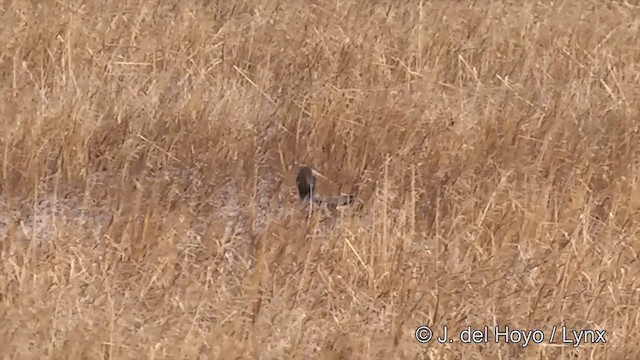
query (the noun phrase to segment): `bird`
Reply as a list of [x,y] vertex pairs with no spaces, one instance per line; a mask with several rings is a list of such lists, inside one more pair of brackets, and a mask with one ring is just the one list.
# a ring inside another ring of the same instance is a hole
[[297,185],[300,198],[303,204],[307,204],[319,206],[326,206],[332,208],[339,206],[344,206],[353,204],[356,196],[352,195],[341,196],[329,198],[320,196],[316,193],[317,189],[316,184],[316,179],[310,166],[302,166],[300,169],[296,178]]
[[300,198],[304,202],[310,202],[313,198],[314,193],[315,189],[316,180],[311,168],[307,166],[302,166],[299,171],[296,180]]

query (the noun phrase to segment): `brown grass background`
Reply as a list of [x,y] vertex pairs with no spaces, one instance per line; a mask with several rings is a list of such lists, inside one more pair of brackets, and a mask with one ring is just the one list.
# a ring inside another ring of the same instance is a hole
[[[360,358],[401,359],[546,358],[634,359],[638,357],[640,216],[640,8],[629,1],[288,1],[105,1],[4,1],[1,14],[0,203],[0,355],[5,359]],[[576,346],[557,344],[418,345],[413,330],[424,324],[456,330],[484,325],[550,331],[552,326],[607,330],[607,344]],[[361,211],[305,218],[296,207],[295,172],[306,163],[318,170],[319,193],[356,192],[363,202]]]

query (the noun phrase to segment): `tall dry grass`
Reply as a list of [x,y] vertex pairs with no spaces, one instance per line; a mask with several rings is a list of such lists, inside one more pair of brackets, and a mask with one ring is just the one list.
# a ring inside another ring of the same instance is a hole
[[[1,86],[0,353],[4,359],[279,358],[558,358],[631,359],[639,357],[640,152],[640,8],[627,2],[575,1],[512,2],[508,1],[217,1],[48,1],[5,1],[1,14]],[[491,343],[484,345],[417,343],[413,330],[424,324],[456,332],[467,327],[496,326],[550,332],[553,326],[606,330],[606,344],[583,345]],[[357,192],[364,204],[360,212],[328,217],[318,214],[308,220],[295,209],[294,176],[301,164],[312,164],[318,170],[321,193]]]

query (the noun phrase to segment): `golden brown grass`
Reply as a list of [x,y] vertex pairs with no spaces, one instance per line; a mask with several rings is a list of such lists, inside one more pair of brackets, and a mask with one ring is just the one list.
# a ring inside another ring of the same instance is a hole
[[[640,8],[627,2],[575,1],[231,1],[48,1],[5,1],[1,14],[2,53],[0,251],[0,354],[6,359],[281,358],[374,358],[387,359],[558,358],[631,359],[639,357],[640,222]],[[417,343],[413,330],[424,324],[456,332],[467,327],[496,326],[551,331],[552,326],[606,330],[607,343],[585,345],[493,343],[482,345]],[[361,211],[328,218],[317,215],[308,220],[295,210],[295,172],[301,164],[312,164],[321,174],[318,190],[327,194],[357,190],[364,203]]]

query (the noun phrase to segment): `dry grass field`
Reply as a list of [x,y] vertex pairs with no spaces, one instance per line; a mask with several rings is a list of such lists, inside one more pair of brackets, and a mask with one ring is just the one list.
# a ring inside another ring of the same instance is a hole
[[[637,359],[640,355],[640,8],[631,1],[300,1],[251,0],[235,1],[46,0],[2,2],[0,30],[0,356],[4,359],[497,359],[542,358]],[[300,209],[294,181],[298,168],[311,164],[318,173],[318,191],[327,195],[357,193],[361,207],[335,213],[315,212],[309,217]],[[542,344],[495,342],[492,328],[544,331]],[[569,344],[562,341],[561,329],[606,330],[606,343]],[[454,342],[419,344],[414,331],[421,325],[431,325],[439,336],[446,325]],[[464,344],[457,335],[468,326],[491,329],[486,344]]]

